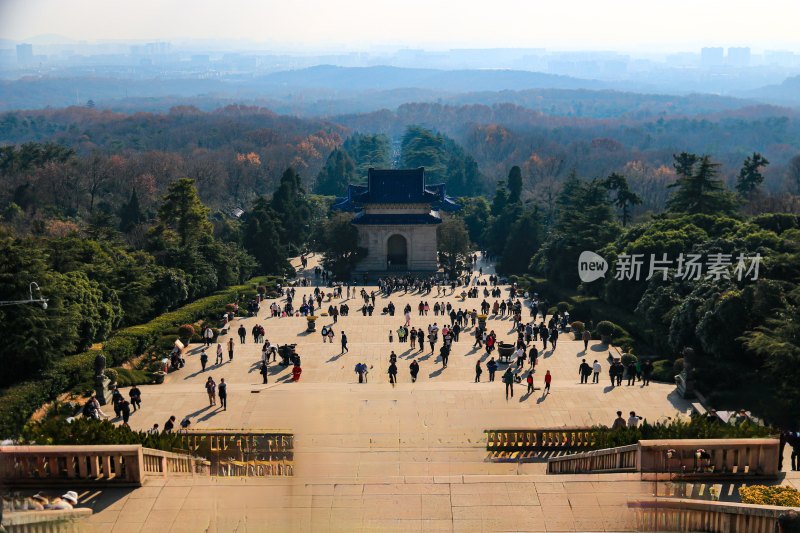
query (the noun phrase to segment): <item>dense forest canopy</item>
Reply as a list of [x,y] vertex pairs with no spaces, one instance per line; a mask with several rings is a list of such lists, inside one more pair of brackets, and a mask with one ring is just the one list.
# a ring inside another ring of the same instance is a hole
[[[800,406],[796,393],[797,329],[785,318],[797,312],[800,256],[800,117],[789,110],[765,107],[703,115],[597,119],[551,116],[511,104],[481,105],[404,104],[395,110],[318,120],[281,116],[263,108],[231,106],[209,112],[179,106],[166,113],[123,114],[80,107],[0,114],[0,297],[16,300],[32,280],[41,284],[52,304],[47,311],[32,307],[0,313],[9,332],[0,387],[28,378],[55,360],[104,340],[115,328],[140,322],[256,274],[293,274],[286,259],[310,248],[323,252],[326,266],[343,279],[363,253],[346,215],[331,215],[332,197],[344,193],[348,183],[363,183],[369,167],[425,167],[428,183],[444,183],[464,208],[443,225],[441,257],[453,274],[470,244],[497,257],[499,272],[538,284],[544,279],[555,295],[578,293],[631,320],[619,329],[626,350],[649,350],[671,363],[684,356],[694,368],[692,378],[721,406],[739,401],[773,421]],[[594,249],[611,263],[630,254],[760,255],[764,262],[758,280],[718,279],[668,283],[657,277],[636,281],[607,278],[582,284],[575,267],[580,252]],[[596,321],[615,319],[587,306],[574,311]],[[712,387],[721,375],[735,386],[730,391]],[[771,384],[770,395],[758,395]]]

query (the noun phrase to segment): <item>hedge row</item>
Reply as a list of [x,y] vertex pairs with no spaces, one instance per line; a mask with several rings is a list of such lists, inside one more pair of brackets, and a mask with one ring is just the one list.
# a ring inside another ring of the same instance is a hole
[[100,351],[92,350],[61,358],[42,374],[42,378],[19,383],[0,392],[0,439],[16,437],[28,419],[41,405],[78,384],[92,379],[95,357],[102,352],[106,357],[108,367],[118,366],[133,357],[143,353],[158,341],[165,332],[185,323],[221,316],[226,304],[241,296],[250,297],[256,294],[256,285],[264,285],[273,288],[281,278],[270,276],[251,279],[247,284],[232,286],[207,297],[199,299],[176,310],[163,314],[147,323],[121,329],[113,333]]

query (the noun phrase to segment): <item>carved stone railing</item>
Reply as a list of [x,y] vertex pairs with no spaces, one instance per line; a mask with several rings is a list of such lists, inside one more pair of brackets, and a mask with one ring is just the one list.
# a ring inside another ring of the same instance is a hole
[[779,439],[669,439],[665,440],[643,440],[634,445],[578,453],[564,456],[548,458],[548,473],[557,474],[594,473],[621,471],[641,472],[645,478],[655,479],[734,478],[775,478],[778,474]]
[[0,481],[9,485],[36,485],[66,483],[77,484],[141,485],[147,476],[165,477],[175,475],[208,474],[208,462],[190,455],[166,452],[145,448],[138,445],[109,445],[87,446],[0,446]]
[[547,462],[547,474],[555,474],[596,473],[627,472],[634,472],[638,471],[639,444],[635,444],[620,447],[596,450],[558,457],[549,458]]
[[645,532],[654,531],[688,532],[701,531],[711,533],[775,533],[778,517],[792,508],[772,506],[673,498],[656,500],[634,502],[629,505],[635,509],[636,521],[636,531]]
[[86,525],[80,520],[92,515],[92,510],[88,508],[77,508],[73,510],[20,511],[4,513],[2,521],[2,525],[8,533],[80,533],[86,530]]

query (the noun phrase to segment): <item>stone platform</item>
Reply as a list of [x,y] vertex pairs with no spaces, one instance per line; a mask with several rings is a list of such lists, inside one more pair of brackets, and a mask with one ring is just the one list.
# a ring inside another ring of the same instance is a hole
[[[515,385],[515,398],[506,400],[500,376],[506,365],[501,365],[495,383],[489,383],[485,365],[481,383],[473,383],[476,360],[488,361],[484,350],[473,347],[472,327],[454,345],[446,370],[428,348],[420,353],[397,341],[389,343],[389,332],[403,324],[402,308],[411,303],[413,327],[449,321],[432,313],[420,318],[416,310],[419,301],[452,303],[457,310],[477,308],[483,298],[462,300],[454,295],[438,298],[433,294],[398,294],[377,297],[375,315],[362,317],[360,297],[350,298],[351,316],[338,318],[333,344],[323,343],[319,331],[333,319],[320,317],[316,333],[306,333],[304,317],[267,318],[267,301],[258,317],[233,321],[232,334],[242,322],[249,333],[245,345],[236,340],[234,361],[213,366],[201,373],[197,346],[191,345],[186,368],[168,375],[163,385],[142,386],[143,409],[131,416],[131,427],[145,430],[174,414],[179,421],[189,414],[193,428],[220,429],[286,430],[295,434],[294,477],[277,479],[227,478],[167,482],[162,486],[147,486],[128,494],[107,492],[98,497],[92,522],[102,531],[571,531],[629,531],[634,524],[624,505],[629,497],[653,492],[653,486],[631,475],[546,477],[543,463],[487,463],[484,430],[493,428],[578,427],[612,423],[616,410],[635,411],[651,421],[688,410],[689,404],[676,396],[672,384],[610,388],[607,376],[607,348],[593,341],[585,354],[581,343],[562,335],[556,348],[541,355],[534,382],[541,388],[546,369],[553,374],[551,393],[544,397],[539,390],[528,396],[525,385]],[[256,322],[263,325],[272,344],[296,343],[304,368],[300,383],[290,382],[290,369],[271,363],[269,383],[263,386],[258,370],[261,353],[249,332]],[[203,384],[209,375],[228,382],[228,411],[209,407]],[[579,384],[578,367],[582,358],[600,360],[604,370],[600,384]],[[488,326],[502,340],[513,341],[512,319],[490,316]],[[398,356],[399,383],[392,387],[386,374],[392,349]],[[354,367],[359,361],[371,366],[367,384],[358,384]],[[411,384],[407,365],[416,357],[421,367],[418,381]],[[391,299],[398,311],[394,317],[378,313]],[[341,355],[340,336],[344,329],[349,339],[349,352]],[[297,288],[297,303],[314,289]],[[492,265],[480,263],[486,278]],[[308,273],[317,265],[312,256]]]

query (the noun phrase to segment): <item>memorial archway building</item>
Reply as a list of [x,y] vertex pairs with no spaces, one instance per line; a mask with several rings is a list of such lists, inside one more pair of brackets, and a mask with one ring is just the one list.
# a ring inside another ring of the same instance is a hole
[[375,169],[369,168],[366,186],[349,184],[346,196],[337,199],[332,209],[355,212],[352,222],[358,229],[359,244],[368,251],[356,268],[356,273],[410,272],[429,273],[438,270],[437,253],[437,227],[442,221],[442,212],[458,211],[461,207],[446,195],[444,184],[425,185],[424,168],[412,169]]

